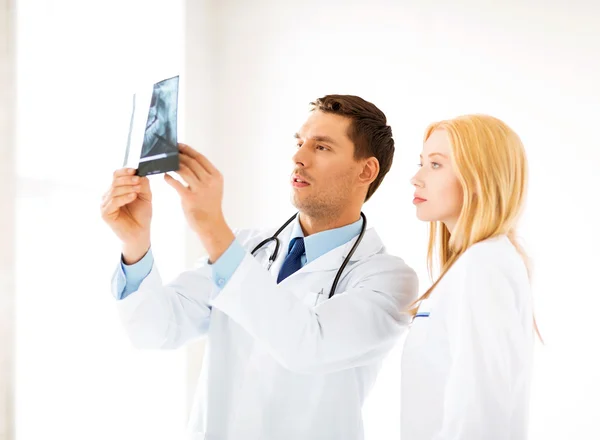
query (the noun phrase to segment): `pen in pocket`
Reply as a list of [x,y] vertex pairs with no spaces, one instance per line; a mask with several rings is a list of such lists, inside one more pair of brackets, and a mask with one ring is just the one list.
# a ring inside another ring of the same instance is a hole
[[316,306],[319,300],[321,294],[322,296],[323,292],[323,289],[321,289],[316,296],[314,306]]

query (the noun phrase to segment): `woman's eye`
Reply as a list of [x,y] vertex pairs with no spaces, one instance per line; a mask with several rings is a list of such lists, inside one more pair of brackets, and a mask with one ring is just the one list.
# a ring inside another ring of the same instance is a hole
[[432,161],[431,165],[433,169],[438,169],[441,165],[439,163],[433,162]]
[[417,166],[418,167],[420,168],[424,165],[422,163],[418,163]]

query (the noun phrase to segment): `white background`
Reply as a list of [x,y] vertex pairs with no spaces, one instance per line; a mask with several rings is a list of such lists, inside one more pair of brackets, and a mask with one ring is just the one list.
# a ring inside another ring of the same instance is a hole
[[[186,365],[199,356],[194,350],[159,353],[132,351],[120,327],[109,290],[109,278],[118,258],[118,244],[99,220],[99,202],[114,169],[122,165],[131,98],[136,82],[165,78],[181,68],[183,88],[180,139],[205,152],[226,176],[225,212],[231,227],[280,224],[292,213],[287,182],[294,148],[293,134],[306,118],[309,101],[329,93],[357,94],[379,106],[387,114],[397,145],[394,167],[365,209],[370,224],[378,229],[390,249],[418,271],[423,292],[429,284],[425,268],[426,228],[414,218],[409,179],[416,170],[424,128],[432,121],[472,112],[489,113],[504,120],[520,134],[529,155],[531,174],[529,201],[520,232],[534,263],[534,298],[538,323],[546,344],[537,346],[531,410],[531,439],[600,438],[597,419],[600,414],[599,286],[597,276],[599,239],[597,209],[600,185],[600,144],[596,127],[600,118],[600,7],[592,2],[454,2],[451,7],[440,1],[206,1],[128,0],[96,2],[20,0],[18,17],[17,238],[17,439],[163,439],[178,436],[187,417],[186,401],[196,370]],[[162,274],[168,279],[192,263],[190,256],[200,253],[197,241],[187,233],[175,193],[159,178],[152,178],[156,199],[153,245]],[[364,411],[368,439],[399,439],[399,348],[389,357]]]
[[[187,417],[186,398],[186,352],[157,352],[134,351],[121,328],[110,291],[110,278],[119,261],[119,245],[100,219],[100,200],[112,177],[112,171],[122,165],[130,119],[132,93],[154,77],[159,80],[182,68],[183,59],[183,5],[177,2],[155,1],[110,1],[96,2],[23,0],[18,3],[18,59],[17,198],[16,351],[16,431],[18,440],[57,439],[172,439],[182,432]],[[161,184],[155,189],[154,245],[163,276],[171,279],[184,265],[184,223],[176,197]]]

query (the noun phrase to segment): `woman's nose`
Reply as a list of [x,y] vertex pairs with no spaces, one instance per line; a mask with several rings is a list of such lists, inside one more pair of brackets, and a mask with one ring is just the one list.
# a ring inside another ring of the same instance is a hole
[[416,173],[410,180],[410,182],[413,186],[421,188],[424,186],[423,183],[422,179],[419,177],[419,173]]

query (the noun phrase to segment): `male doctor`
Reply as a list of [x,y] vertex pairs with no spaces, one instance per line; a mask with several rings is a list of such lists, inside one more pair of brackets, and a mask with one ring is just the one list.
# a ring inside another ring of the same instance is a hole
[[363,229],[362,207],[379,186],[392,165],[394,142],[384,114],[374,105],[354,95],[329,95],[317,100],[296,136],[297,145],[290,182],[293,202],[300,214],[277,235],[281,245],[273,265],[268,262],[276,247],[273,239],[251,254],[257,245],[274,234],[276,229],[231,231],[222,214],[223,178],[217,169],[202,155],[187,145],[180,145],[180,175],[187,185],[165,174],[165,179],[180,196],[186,219],[208,253],[208,259],[196,269],[184,273],[166,285],[161,278],[150,249],[151,195],[148,179],[135,177],[131,169],[116,170],[113,182],[102,203],[102,217],[122,242],[122,261],[115,274],[112,285],[127,333],[136,347],[172,349],[204,334],[209,338],[197,396],[189,421],[189,438],[217,440],[352,440],[364,438],[361,408],[379,370],[381,362],[410,322],[406,310],[417,294],[417,275],[399,258],[388,254],[374,229],[369,228],[344,267],[332,298],[328,298],[335,277]]

